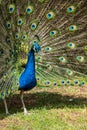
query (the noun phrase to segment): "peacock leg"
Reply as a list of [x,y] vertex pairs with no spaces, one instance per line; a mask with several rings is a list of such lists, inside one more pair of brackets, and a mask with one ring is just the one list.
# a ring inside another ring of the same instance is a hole
[[26,108],[25,105],[23,98],[24,91],[23,90],[20,92],[21,98],[21,99],[24,111],[24,115],[27,115],[28,113]]
[[3,100],[4,102],[6,113],[6,115],[9,115],[7,104],[5,97]]

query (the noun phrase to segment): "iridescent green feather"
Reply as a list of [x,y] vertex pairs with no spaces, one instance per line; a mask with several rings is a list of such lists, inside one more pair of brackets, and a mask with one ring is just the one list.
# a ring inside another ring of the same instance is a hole
[[[0,0],[0,67],[0,98],[8,97],[10,93],[14,93],[19,87],[18,81],[20,76],[24,69],[23,67],[26,66],[27,60],[27,55],[32,46],[37,42],[41,46],[41,50],[39,54],[35,53],[36,76],[38,84],[38,86],[49,86],[47,87],[67,86],[72,85],[85,87],[87,83],[87,28],[87,18],[86,1],[80,0],[67,1],[59,0],[61,1],[51,0],[35,0],[30,1],[26,0],[15,0],[17,1],[12,0],[4,1]],[[35,39],[35,34],[37,36]]]

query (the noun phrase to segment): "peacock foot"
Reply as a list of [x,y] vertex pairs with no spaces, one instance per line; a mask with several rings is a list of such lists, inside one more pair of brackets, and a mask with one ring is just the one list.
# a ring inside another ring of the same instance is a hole
[[7,117],[9,115],[11,114],[8,112],[6,112]]
[[29,114],[26,108],[24,110],[24,115],[29,115]]

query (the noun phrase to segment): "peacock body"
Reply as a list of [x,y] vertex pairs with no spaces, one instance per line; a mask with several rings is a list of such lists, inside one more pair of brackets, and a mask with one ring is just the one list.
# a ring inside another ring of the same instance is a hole
[[[35,71],[35,60],[34,51],[31,47],[31,49],[28,55],[28,61],[26,67],[24,71],[20,77],[19,81],[19,85],[21,90],[29,90],[36,86],[36,82]],[[37,43],[38,47],[38,52],[40,49],[40,47]]]
[[17,90],[29,90],[36,86],[36,81],[38,85],[46,86],[54,86],[71,85],[86,86],[87,82],[87,1],[85,0],[28,0],[0,0],[0,98],[4,99],[4,98],[9,96],[9,94],[13,93]]

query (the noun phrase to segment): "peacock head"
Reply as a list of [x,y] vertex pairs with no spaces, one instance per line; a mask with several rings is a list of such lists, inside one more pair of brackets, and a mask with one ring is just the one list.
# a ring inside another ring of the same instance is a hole
[[36,38],[33,40],[33,49],[37,54],[41,49],[41,48],[39,44],[40,42],[39,36],[37,35],[33,36]]

